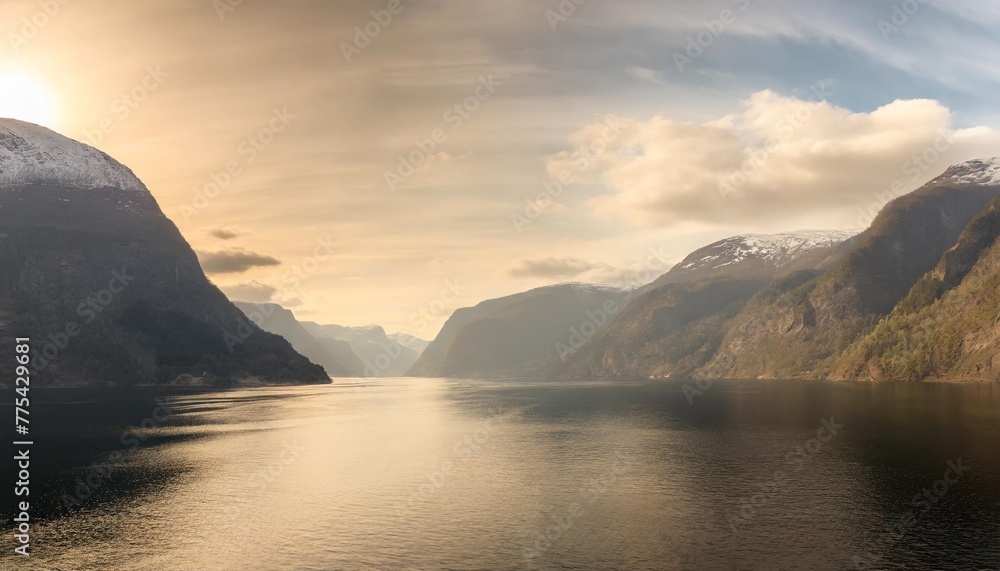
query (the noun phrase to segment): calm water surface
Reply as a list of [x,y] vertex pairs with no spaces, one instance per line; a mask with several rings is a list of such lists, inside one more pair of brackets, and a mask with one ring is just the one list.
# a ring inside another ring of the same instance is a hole
[[[700,395],[684,393],[684,381],[643,382],[476,381],[437,379],[391,379],[340,383],[329,387],[268,388],[216,393],[58,392],[32,404],[33,456],[34,553],[29,564],[10,558],[10,529],[3,538],[2,568],[60,570],[623,569],[904,569],[1000,569],[1000,385],[843,384],[771,381],[719,382]],[[9,462],[4,462],[4,488],[10,490]],[[10,522],[10,502],[5,502],[4,520]]]

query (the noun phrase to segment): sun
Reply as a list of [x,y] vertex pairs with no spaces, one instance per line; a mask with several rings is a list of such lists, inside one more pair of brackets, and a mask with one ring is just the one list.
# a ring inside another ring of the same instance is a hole
[[45,126],[51,128],[55,128],[58,114],[55,99],[45,84],[30,74],[17,71],[2,71],[0,75],[0,117],[12,118]]

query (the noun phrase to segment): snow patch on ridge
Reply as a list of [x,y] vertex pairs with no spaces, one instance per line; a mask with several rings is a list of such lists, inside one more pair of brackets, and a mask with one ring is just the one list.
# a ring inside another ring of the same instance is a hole
[[955,165],[946,170],[941,179],[967,184],[1000,185],[1000,157],[994,157],[989,159],[973,160],[963,163]]
[[599,293],[616,294],[626,293],[636,288],[631,286],[611,283],[568,282],[564,282],[548,286],[542,286],[532,291],[538,291],[556,288],[571,288],[578,291],[597,292]]
[[44,127],[12,119],[0,119],[0,188],[14,187],[35,184],[48,184],[71,188],[89,189],[98,188],[115,188],[149,194],[142,182],[126,167],[106,154],[94,148],[63,136]]
[[699,255],[707,250],[712,253],[697,260],[685,260],[679,268],[686,270],[709,267],[716,269],[753,259],[766,261],[777,267],[781,267],[816,249],[824,248],[838,244],[854,236],[852,232],[829,230],[803,231],[770,235],[742,235],[729,238],[713,244],[699,251]]

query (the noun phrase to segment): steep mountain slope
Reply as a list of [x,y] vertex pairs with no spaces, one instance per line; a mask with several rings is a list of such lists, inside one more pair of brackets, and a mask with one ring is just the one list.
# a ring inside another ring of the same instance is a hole
[[[354,353],[359,357],[363,376],[370,377],[394,377],[403,376],[418,359],[421,352],[386,334],[383,327],[376,325],[357,327],[349,327],[337,325],[322,325],[311,322],[303,322],[303,326],[315,337],[322,342],[326,341],[347,343]],[[416,342],[422,341],[413,337],[406,336]],[[393,334],[398,336],[403,334]]]
[[[130,170],[102,152],[38,126],[0,118],[0,267],[0,305],[10,313],[0,343],[8,344],[13,336],[32,338],[33,386],[108,386],[171,381],[190,375],[221,384],[244,381],[329,383],[323,369],[295,352],[285,340],[257,329],[206,278],[195,255],[171,221],[164,216],[151,193]],[[4,383],[13,377],[5,374],[13,359],[1,364]]]
[[825,377],[832,375],[836,360],[849,345],[872,330],[879,319],[888,314],[922,276],[936,265],[945,251],[952,247],[969,221],[1000,193],[995,174],[997,161],[974,161],[955,166],[917,191],[890,202],[838,263],[822,276],[802,283],[794,281],[755,297],[730,323],[716,356],[698,374],[709,377]]
[[283,337],[300,353],[319,365],[323,366],[329,375],[337,377],[362,376],[364,368],[361,361],[347,342],[334,339],[317,339],[307,331],[290,310],[273,303],[255,303],[235,301],[234,303],[247,317],[264,330]]
[[725,324],[759,291],[774,279],[803,272],[813,276],[833,264],[851,233],[831,231],[801,231],[770,236],[748,235],[728,238],[696,250],[664,275],[640,290],[611,324],[577,352],[554,366],[553,374],[569,377],[659,376],[687,375],[711,359],[722,339]]
[[560,284],[536,289],[502,298],[485,301],[471,308],[461,308],[452,315],[408,374],[415,376],[521,376],[539,374],[552,359],[578,345],[602,326],[623,307],[628,291],[622,288],[581,284]]
[[734,278],[757,278],[791,274],[797,270],[831,265],[829,258],[835,253],[831,248],[838,247],[853,236],[851,232],[828,230],[799,230],[801,231],[767,235],[740,235],[724,239],[694,251],[658,279],[640,289],[640,293],[653,290],[669,284],[685,282],[695,282],[705,279]]
[[1000,199],[997,199],[971,221],[953,248],[947,252],[933,270],[921,278],[887,318],[880,322],[871,333],[854,343],[839,361],[834,377],[840,379],[916,381],[930,378],[1000,380]]

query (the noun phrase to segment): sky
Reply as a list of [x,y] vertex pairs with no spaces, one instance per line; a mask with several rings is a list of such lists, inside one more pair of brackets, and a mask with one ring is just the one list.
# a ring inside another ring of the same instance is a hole
[[460,0],[146,0],[124,4],[107,0],[0,0],[0,115],[35,121],[109,153],[136,172],[192,245],[211,280],[235,300],[280,302],[303,320],[350,325],[373,324],[431,339],[453,309],[539,286],[571,281],[642,285],[697,248],[730,235],[816,229],[863,230],[886,201],[918,187],[955,162],[1000,155],[1000,33],[1000,5],[991,1],[731,0],[700,1],[590,0],[477,2]]

